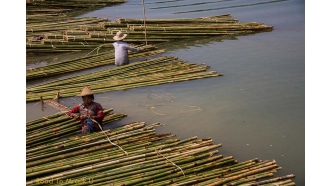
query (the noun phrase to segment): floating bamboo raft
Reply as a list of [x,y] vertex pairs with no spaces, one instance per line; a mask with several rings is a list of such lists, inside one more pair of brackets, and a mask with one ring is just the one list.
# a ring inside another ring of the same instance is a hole
[[[106,19],[96,18],[73,18],[64,22],[54,22],[50,24],[43,23],[35,24],[27,24],[26,34],[27,38],[26,48],[28,52],[51,52],[92,50],[102,44],[114,42],[112,38],[119,30],[130,35],[124,40],[131,43],[140,44],[145,43],[145,29],[143,20],[135,19],[118,19],[112,22]],[[229,14],[213,16],[208,17],[194,18],[162,19],[150,19],[146,21],[147,40],[149,44],[155,44],[161,42],[167,42],[180,39],[233,35],[233,36],[250,34],[267,31],[271,31],[273,28],[262,23],[252,22],[240,22],[229,15]],[[40,41],[34,39],[34,35],[43,35],[44,39]]]
[[[61,61],[62,62],[52,63],[41,67],[26,69],[26,80],[38,79],[39,78],[48,77],[56,75],[88,69],[108,65],[114,65],[114,50],[112,49],[107,51],[100,53],[71,60]],[[130,60],[134,60],[139,58],[148,57],[158,54],[163,53],[165,50],[158,50],[157,47],[151,45],[143,46],[136,46],[132,45],[133,47],[144,48],[143,52],[135,53],[129,51]]]
[[96,93],[106,92],[111,91],[129,89],[138,87],[147,86],[191,80],[204,78],[221,76],[224,74],[219,74],[214,71],[207,71],[209,66],[202,64],[188,63],[176,57],[170,56],[164,56],[156,58],[149,59],[125,65],[98,71],[82,75],[54,81],[26,88],[26,98],[27,102],[40,100],[40,96],[44,99],[53,99],[59,92],[59,97],[67,97],[76,96],[78,92],[80,92],[81,88],[87,85]]
[[[93,17],[91,18],[68,18],[62,21],[58,21],[49,23],[48,22],[30,23],[26,23],[26,35],[27,39],[26,48],[27,52],[64,52],[73,51],[92,50],[102,44],[109,41],[104,40],[103,42],[99,41],[97,43],[83,40],[89,38],[88,34],[77,36],[73,35],[68,35],[62,34],[69,30],[75,30],[80,29],[81,26],[88,25],[99,24],[97,23],[108,21],[108,19],[104,18],[97,18]],[[39,36],[38,35],[44,38],[41,40],[36,40],[34,36]],[[71,42],[67,42],[69,38],[73,39]],[[105,48],[110,46],[104,46]],[[77,40],[74,39],[77,38]]]
[[115,5],[126,2],[126,0],[55,0],[57,1],[51,0],[32,0],[28,3],[26,3],[26,23],[30,24],[31,23],[51,23],[55,21],[63,21],[82,13],[89,11],[91,11],[107,6]]
[[[219,151],[222,144],[214,144],[211,138],[199,139],[196,136],[182,140],[169,133],[157,134],[155,129],[160,123],[155,123],[147,126],[145,122],[135,122],[110,130],[61,139],[57,141],[44,141],[42,144],[29,143],[32,135],[28,135],[27,141],[29,145],[26,150],[26,185],[52,185],[52,184],[61,184],[61,185],[105,185],[129,186],[146,186],[146,185],[161,186],[196,185],[197,186],[233,185],[256,186],[285,185],[295,185],[293,180],[295,176],[292,174],[276,177],[275,174],[281,168],[275,161],[264,161],[257,158],[239,162],[233,156],[223,156]],[[68,119],[60,113],[33,121],[27,123],[27,134],[34,132],[36,134],[43,128],[34,128],[31,127],[39,125],[46,127],[50,125],[56,125]],[[43,126],[42,124],[47,123],[47,126]]]

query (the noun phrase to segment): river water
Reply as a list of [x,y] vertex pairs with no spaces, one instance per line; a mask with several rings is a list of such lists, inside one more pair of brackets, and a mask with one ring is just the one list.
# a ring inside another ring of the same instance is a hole
[[[128,117],[113,124],[110,128],[126,124],[135,121],[144,121],[148,124],[159,122],[164,125],[157,129],[159,133],[170,132],[182,140],[194,136],[201,138],[211,137],[215,143],[223,143],[220,152],[225,156],[234,156],[239,162],[255,158],[263,160],[275,160],[283,168],[277,172],[277,176],[292,174],[296,174],[295,183],[300,186],[305,185],[305,2],[301,0],[253,0],[249,1],[237,0],[155,0],[151,1],[145,0],[146,19],[167,18],[185,18],[211,16],[229,13],[241,22],[261,22],[274,27],[273,31],[227,39],[217,38],[200,39],[174,42],[166,45],[160,45],[167,50],[163,55],[176,56],[189,62],[204,63],[212,68],[208,69],[224,74],[225,76],[146,87],[137,88],[124,91],[115,91],[95,95],[95,101],[100,103],[106,108],[113,108],[115,113],[126,113]],[[108,7],[85,14],[79,17],[104,17],[114,20],[118,18],[143,18],[143,9],[140,0],[131,0],[126,3],[112,7]],[[42,112],[39,103],[27,103],[27,121],[57,112],[54,108],[46,107]],[[81,102],[79,97],[62,98],[60,102],[71,107]]]

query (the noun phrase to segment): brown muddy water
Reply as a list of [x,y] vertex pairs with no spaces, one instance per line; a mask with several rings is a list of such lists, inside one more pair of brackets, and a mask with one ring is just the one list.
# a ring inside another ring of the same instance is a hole
[[[115,113],[126,113],[128,117],[107,127],[111,128],[123,125],[135,121],[144,121],[150,124],[154,122],[159,122],[164,125],[157,129],[159,133],[170,132],[183,139],[195,136],[200,138],[211,137],[215,143],[223,143],[220,152],[226,156],[233,155],[239,162],[255,158],[263,160],[275,160],[282,168],[276,175],[296,174],[294,181],[299,186],[305,185],[305,22],[304,14],[305,2],[300,0],[274,1],[210,1],[183,0],[179,1],[145,1],[147,19],[160,18],[177,18],[210,16],[228,13],[242,22],[249,21],[261,22],[275,27],[273,31],[226,39],[219,37],[181,41],[158,45],[166,50],[165,55],[176,56],[189,62],[204,63],[210,66],[210,70],[214,70],[225,75],[218,77],[131,89],[123,91],[113,91],[95,95],[95,101],[100,103],[106,108],[113,108]],[[124,4],[112,7],[108,7],[88,13],[82,16],[106,17],[112,20],[119,18],[143,18],[141,1],[132,0]],[[47,105],[42,111],[39,102],[26,103],[26,121],[33,120],[59,111]],[[43,58],[27,58],[27,67],[39,66],[71,57],[71,55],[62,55]],[[60,103],[72,107],[81,102],[81,97],[61,98]],[[56,77],[27,83],[28,86],[61,77]],[[76,75],[83,72],[68,74],[67,76]]]

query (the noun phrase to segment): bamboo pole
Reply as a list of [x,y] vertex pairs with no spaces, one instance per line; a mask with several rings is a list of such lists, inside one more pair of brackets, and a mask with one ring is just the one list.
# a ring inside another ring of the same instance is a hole
[[[107,65],[114,64],[114,52],[115,51],[112,50],[104,52],[103,53],[76,59],[60,62],[50,64],[46,66],[39,67],[31,69],[27,69],[26,76],[27,80],[29,80],[43,77],[57,75],[80,70],[92,68]],[[157,50],[157,48],[153,46],[146,46],[144,52],[140,53],[136,53],[130,54],[131,61],[133,59],[142,58],[140,57],[155,55],[164,52],[164,50]]]
[[[111,139],[124,148],[129,153],[126,155],[119,149],[113,146],[105,147],[108,145],[101,132],[93,133],[77,137],[69,138],[63,141],[49,143],[44,151],[41,146],[28,151],[35,154],[29,155],[27,161],[27,185],[42,185],[45,180],[57,179],[67,181],[61,185],[70,185],[74,183],[78,185],[87,185],[92,183],[86,182],[76,180],[93,179],[93,185],[104,185],[108,184],[123,185],[146,185],[151,184],[156,186],[173,184],[177,185],[252,185],[259,182],[265,184],[269,183],[276,184],[291,185],[295,183],[292,181],[293,175],[274,179],[266,179],[274,176],[274,174],[279,168],[275,161],[262,161],[255,158],[244,162],[239,163],[232,156],[226,157],[219,155],[215,156],[219,151],[215,149],[221,146],[221,144],[214,144],[211,138],[200,140],[196,137],[189,138],[184,140],[170,139],[169,137],[173,137],[170,133],[157,135],[155,131],[155,127],[159,126],[159,123],[155,123],[148,126],[143,122],[135,122],[111,131],[105,131]],[[28,122],[31,123],[40,123],[40,121],[48,121],[57,118],[53,116]],[[60,151],[54,147],[63,145]]]
[[173,57],[162,57],[158,59],[148,60],[114,68],[104,70],[71,78],[56,81],[33,87],[27,88],[27,101],[31,101],[35,100],[41,96],[45,99],[49,99],[61,89],[60,93],[61,97],[74,96],[84,84],[89,84],[96,93],[115,90],[119,90],[138,87],[182,81],[211,77],[221,76],[223,74],[218,74],[214,71],[206,72],[209,67],[204,65],[190,64]]
[[[131,36],[126,40],[129,42],[142,44],[147,42],[146,34],[148,33],[148,41],[154,43],[171,41],[175,39],[182,39],[198,37],[209,37],[223,35],[244,35],[258,32],[271,31],[274,27],[265,25],[263,23],[251,22],[240,22],[228,15],[223,15],[198,18],[164,19],[143,20],[133,19],[118,19],[111,23],[108,19],[94,18],[71,18],[67,20],[58,22],[36,23],[27,24],[26,30],[29,41],[26,46],[28,52],[36,51],[45,52],[55,51],[59,52],[64,51],[72,51],[91,50],[91,47],[97,47],[97,44],[103,44],[106,42],[112,42],[112,39],[114,32],[120,30],[129,34]],[[67,40],[69,43],[55,46],[56,40],[52,41],[53,36],[47,36],[47,32],[60,32],[59,36],[55,37]],[[30,37],[34,34],[46,34],[44,39],[51,39],[47,41],[42,41],[43,46],[34,44],[33,37]],[[79,40],[81,42],[88,42],[90,47],[82,47],[75,43]],[[93,31],[99,31],[94,34]]]

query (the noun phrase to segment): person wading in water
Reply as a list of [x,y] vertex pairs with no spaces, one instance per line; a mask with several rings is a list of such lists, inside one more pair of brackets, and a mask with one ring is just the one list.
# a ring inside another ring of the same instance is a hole
[[113,38],[115,41],[113,44],[115,51],[115,64],[116,66],[120,66],[129,64],[128,50],[130,50],[134,52],[139,52],[144,50],[143,48],[139,49],[140,48],[136,48],[129,46],[126,42],[122,41],[127,37],[127,34],[125,34],[120,31],[119,30]]

